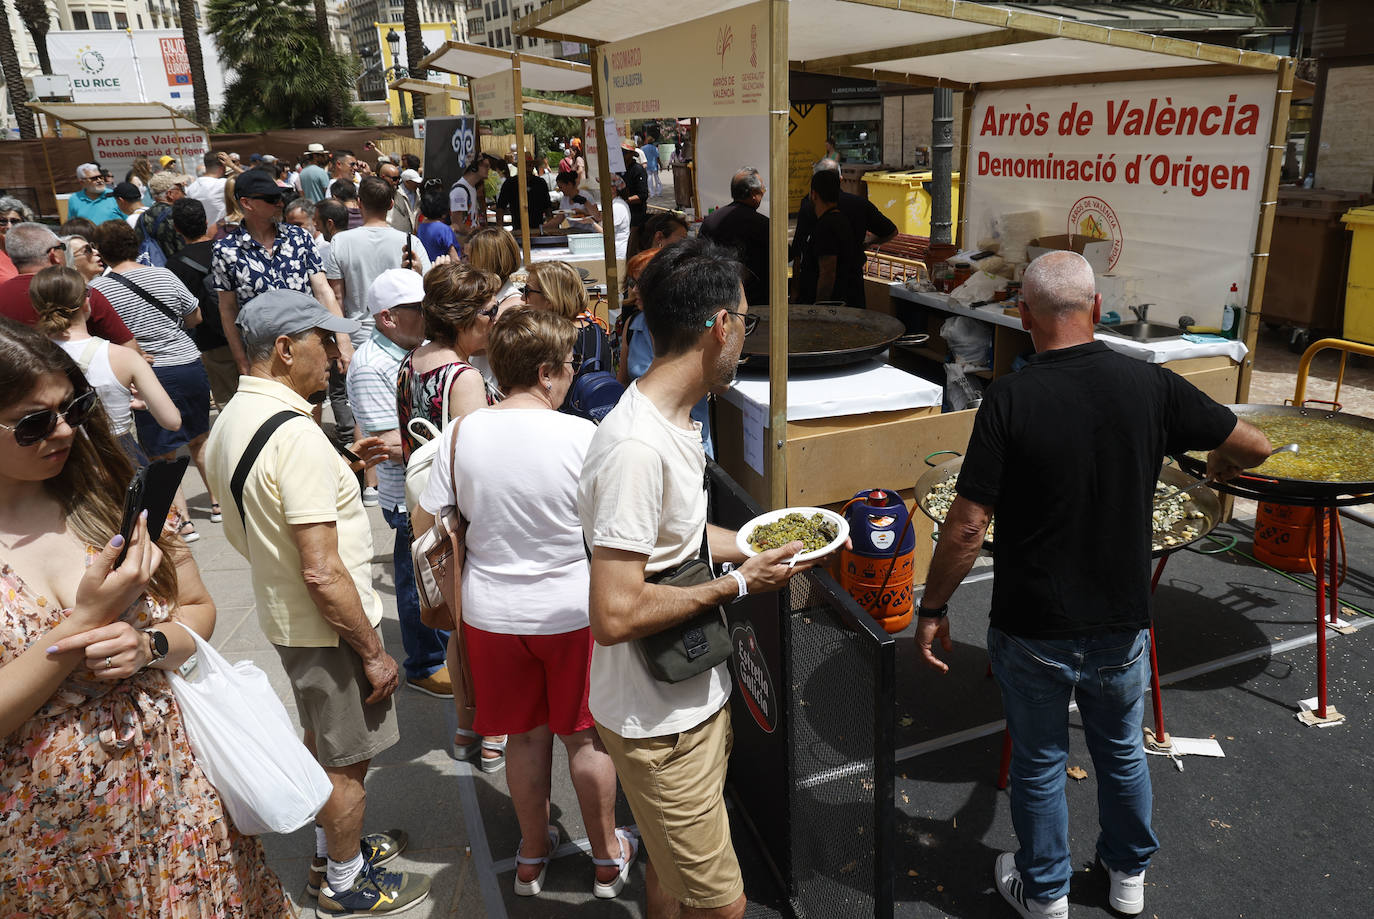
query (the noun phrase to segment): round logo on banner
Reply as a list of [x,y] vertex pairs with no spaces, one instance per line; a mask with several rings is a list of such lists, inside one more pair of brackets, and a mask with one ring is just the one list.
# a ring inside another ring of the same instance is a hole
[[1111,271],[1115,266],[1120,256],[1124,243],[1120,223],[1114,211],[1106,201],[1096,196],[1085,196],[1076,201],[1070,210],[1067,223],[1067,230],[1070,235],[1111,242],[1111,250],[1107,271]]
[[451,135],[451,146],[457,156],[460,164],[464,167],[473,160],[475,149],[475,140],[470,122],[462,119]]
[[77,64],[85,73],[96,74],[102,72],[105,67],[105,59],[101,53],[89,46],[78,49],[77,55]]

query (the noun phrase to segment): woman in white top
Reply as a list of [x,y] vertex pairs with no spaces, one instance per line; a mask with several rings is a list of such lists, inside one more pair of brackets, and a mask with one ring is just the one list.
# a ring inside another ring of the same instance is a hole
[[31,301],[37,313],[39,329],[66,351],[98,394],[110,422],[110,427],[129,459],[137,465],[146,465],[147,461],[132,433],[131,403],[134,389],[162,428],[176,430],[182,426],[180,413],[145,359],[134,350],[88,334],[87,324],[90,314],[89,293],[82,275],[72,268],[54,266],[42,270],[35,275],[29,290]]
[[417,529],[431,524],[425,517],[455,506],[469,522],[462,579],[462,628],[472,672],[478,734],[508,734],[507,783],[523,836],[517,853],[516,894],[528,897],[539,893],[559,834],[548,822],[553,736],[563,741],[595,865],[594,894],[614,898],[623,888],[638,842],[628,831],[614,827],[615,769],[596,732],[587,702],[592,641],[588,621],[589,572],[575,500],[582,461],[596,428],[587,420],[557,412],[572,382],[576,329],[570,321],[550,311],[514,308],[493,324],[487,354],[506,399],[447,425],[441,446],[417,515]]

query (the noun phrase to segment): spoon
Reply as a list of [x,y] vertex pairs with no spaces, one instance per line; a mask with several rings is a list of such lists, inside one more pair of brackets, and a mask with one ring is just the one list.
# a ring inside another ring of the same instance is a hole
[[1271,457],[1280,453],[1296,453],[1300,452],[1300,446],[1296,443],[1291,443],[1286,445],[1275,448],[1269,455]]
[[[1201,479],[1191,485],[1177,488],[1170,492],[1156,496],[1155,500],[1160,501],[1213,484],[1210,479]],[[1300,446],[1296,443],[1291,443],[1274,449],[1268,456],[1272,457],[1280,453],[1300,453]]]

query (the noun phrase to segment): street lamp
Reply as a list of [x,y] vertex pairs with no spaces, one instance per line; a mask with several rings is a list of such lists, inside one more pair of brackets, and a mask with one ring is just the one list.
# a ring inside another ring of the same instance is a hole
[[[399,56],[400,52],[401,37],[394,28],[390,28],[384,39],[388,45],[393,63],[392,67],[387,69],[393,74],[394,79],[404,79],[408,75],[405,67],[401,65]],[[402,124],[408,119],[403,90],[397,89]]]

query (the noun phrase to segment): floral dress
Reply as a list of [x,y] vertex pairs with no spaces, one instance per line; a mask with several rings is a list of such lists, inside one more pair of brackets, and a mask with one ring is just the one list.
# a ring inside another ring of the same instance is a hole
[[[421,418],[430,422],[440,431],[448,420],[444,413],[444,396],[457,376],[469,370],[481,373],[467,362],[452,362],[422,373],[413,371],[413,350],[403,358],[398,374],[398,419],[402,436],[403,461],[408,463],[411,453],[425,443],[410,432],[409,424],[412,419]],[[491,405],[495,402],[492,384],[484,379],[487,405]]]
[[[161,919],[241,919],[295,916],[257,838],[240,835],[224,812],[218,795],[196,763],[165,671],[151,668],[114,683],[99,680],[85,667],[75,670],[33,716],[2,741],[0,764],[0,915],[10,919],[157,917]],[[0,666],[9,664],[62,619],[63,611],[31,591],[8,565],[0,565]],[[138,629],[170,620],[170,607],[143,597],[123,617]]]

